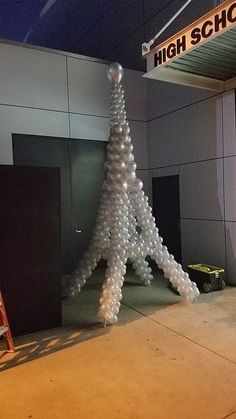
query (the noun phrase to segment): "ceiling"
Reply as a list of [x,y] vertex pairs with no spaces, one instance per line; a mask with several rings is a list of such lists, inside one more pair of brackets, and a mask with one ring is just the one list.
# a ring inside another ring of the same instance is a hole
[[[4,39],[27,43],[41,46],[94,57],[110,61],[118,61],[125,67],[145,71],[145,61],[141,55],[141,46],[143,42],[148,42],[180,8],[187,0],[0,0],[0,37]],[[193,21],[223,1],[217,0],[193,0],[190,4],[159,40],[162,41]]]

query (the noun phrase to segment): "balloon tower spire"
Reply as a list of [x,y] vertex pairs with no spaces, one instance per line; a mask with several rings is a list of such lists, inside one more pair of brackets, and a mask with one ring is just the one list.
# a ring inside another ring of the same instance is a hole
[[105,274],[105,281],[102,287],[102,294],[100,300],[100,309],[99,314],[105,322],[114,323],[118,321],[118,316],[127,261],[130,260],[136,273],[141,279],[145,285],[150,285],[153,276],[146,258],[148,256],[155,260],[159,268],[163,269],[164,274],[183,297],[190,300],[196,299],[199,294],[196,284],[191,281],[188,274],[184,272],[180,264],[175,261],[173,255],[169,254],[168,249],[162,244],[163,240],[159,235],[148,199],[144,194],[142,181],[136,177],[136,164],[134,160],[133,147],[131,139],[129,124],[126,119],[124,92],[121,82],[124,74],[122,66],[117,63],[112,63],[109,68],[107,73],[111,86],[111,122],[106,164],[107,172],[106,179],[103,184],[103,188],[94,231],[90,245],[79,264],[72,278],[70,289],[70,295],[78,294],[97,265],[98,261],[102,258],[107,260],[107,268]]

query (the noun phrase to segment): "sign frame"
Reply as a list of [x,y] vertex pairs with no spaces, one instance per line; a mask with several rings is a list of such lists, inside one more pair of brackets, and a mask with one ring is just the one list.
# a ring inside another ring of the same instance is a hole
[[[225,81],[220,79],[214,79],[209,73],[209,77],[196,74],[171,68],[170,64],[197,48],[216,38],[236,26],[236,0],[227,0],[210,11],[165,41],[153,48],[151,51],[144,55],[147,61],[147,72],[144,77],[150,78],[207,89],[217,91],[224,91],[227,87],[229,80]],[[235,86],[235,82],[231,77],[230,82],[230,86]],[[236,75],[236,67],[235,69],[235,77]]]

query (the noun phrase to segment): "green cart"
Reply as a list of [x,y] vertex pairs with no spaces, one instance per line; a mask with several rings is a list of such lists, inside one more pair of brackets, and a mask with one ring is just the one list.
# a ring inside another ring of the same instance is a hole
[[188,265],[188,269],[191,280],[197,284],[198,288],[206,293],[215,290],[221,290],[225,288],[224,273],[224,269],[206,264],[202,264],[198,263],[199,264],[192,264]]

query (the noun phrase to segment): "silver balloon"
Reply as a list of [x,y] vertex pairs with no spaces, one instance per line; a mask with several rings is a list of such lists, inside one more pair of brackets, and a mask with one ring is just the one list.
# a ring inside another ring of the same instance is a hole
[[119,83],[122,81],[124,73],[123,67],[118,63],[112,63],[109,67],[107,71],[107,76],[109,81],[112,82]]

